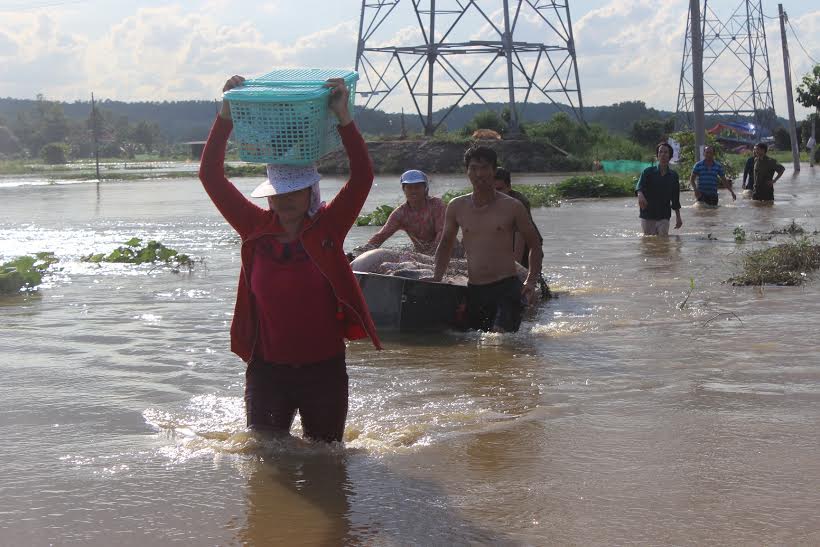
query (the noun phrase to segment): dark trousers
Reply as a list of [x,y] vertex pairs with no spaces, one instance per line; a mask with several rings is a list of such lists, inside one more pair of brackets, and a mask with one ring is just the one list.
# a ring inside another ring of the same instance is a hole
[[288,435],[297,410],[300,414],[305,436],[313,440],[332,442],[342,440],[348,408],[348,379],[344,353],[320,362],[300,365],[274,364],[255,359],[247,366],[245,393],[247,424],[253,430],[274,435]]
[[752,198],[753,200],[768,201],[774,201],[774,191],[772,186],[765,187],[762,186],[754,188]]
[[482,285],[468,284],[467,299],[467,311],[469,328],[478,330],[489,331],[495,330],[509,332],[516,332],[519,328],[522,318],[523,306],[521,292],[523,286],[518,277],[513,276],[493,283]]
[[713,195],[705,194],[701,194],[698,200],[709,205],[715,206],[718,205],[719,199],[717,194]]

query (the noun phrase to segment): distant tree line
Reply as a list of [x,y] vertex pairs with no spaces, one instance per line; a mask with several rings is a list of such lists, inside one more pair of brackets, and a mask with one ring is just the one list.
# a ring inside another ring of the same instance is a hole
[[67,118],[62,103],[47,100],[39,95],[29,110],[19,110],[13,119],[0,118],[0,156],[11,157],[39,157],[48,163],[63,163],[70,159],[91,158],[94,153],[94,137],[96,132],[100,155],[109,158],[131,158],[138,154],[167,153],[167,140],[163,135],[158,123],[143,120],[132,123],[126,116],[118,115],[107,109],[96,108],[96,117],[90,110],[84,118]]
[[[627,156],[635,156],[636,150],[625,143],[630,142],[644,148],[652,146],[674,130],[674,113],[651,108],[641,101],[627,101],[608,106],[586,107],[584,113],[585,123],[578,123],[570,109],[565,106],[549,103],[533,103],[522,105],[518,114],[522,132],[530,138],[544,138],[574,154],[589,156],[600,155],[600,150],[607,147]],[[185,141],[205,140],[219,105],[214,101],[141,102],[129,103],[106,100],[97,103],[96,131],[101,156],[127,158],[139,154],[171,155],[173,145]],[[39,157],[51,162],[67,159],[89,158],[93,155],[94,125],[90,102],[78,101],[71,103],[57,102],[38,96],[36,100],[0,98],[0,158]],[[469,135],[476,129],[493,129],[504,135],[509,129],[510,111],[505,103],[463,104],[449,112],[440,127],[440,132],[464,136]],[[357,122],[362,131],[369,136],[398,136],[403,127],[408,134],[418,136],[422,133],[421,119],[415,109],[405,115],[358,107],[356,112]],[[798,91],[798,100],[806,106],[817,106],[820,66],[805,77]],[[778,148],[789,148],[788,133],[782,129],[773,131]],[[443,109],[433,113],[434,121],[441,120],[448,110]],[[774,125],[786,126],[785,119],[772,119]],[[707,126],[720,120],[713,117],[706,120]],[[802,131],[801,141],[805,141],[807,132]]]

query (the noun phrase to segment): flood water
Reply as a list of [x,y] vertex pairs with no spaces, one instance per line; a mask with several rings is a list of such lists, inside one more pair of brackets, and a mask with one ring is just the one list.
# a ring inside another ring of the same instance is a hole
[[[36,251],[54,251],[61,261],[37,293],[0,299],[0,545],[82,544],[87,545],[447,545],[451,544],[562,545],[668,544],[683,545],[820,545],[820,403],[820,284],[811,280],[802,287],[735,288],[724,281],[739,270],[743,251],[770,244],[751,239],[795,221],[810,232],[819,229],[820,169],[805,165],[797,177],[788,172],[777,185],[774,206],[756,206],[743,198],[710,211],[691,208],[691,194],[684,194],[683,227],[667,240],[640,237],[635,199],[581,200],[533,212],[545,241],[544,273],[559,296],[527,317],[519,334],[384,335],[386,350],[377,353],[367,342],[353,342],[347,348],[352,400],[343,447],[330,448],[297,442],[263,443],[245,431],[243,401],[244,364],[229,351],[229,328],[239,267],[239,242],[194,179],[39,185],[3,178],[0,188],[0,261]],[[91,265],[78,260],[84,254],[109,251],[134,236],[155,239],[205,261],[188,274],[131,265]],[[396,177],[379,177],[365,209],[399,201]],[[435,177],[434,193],[467,185],[463,177]],[[365,242],[376,228],[353,228],[346,248]],[[343,181],[326,177],[322,190],[330,197]],[[732,231],[740,225],[749,241],[737,245]],[[258,180],[240,179],[237,185],[248,194]],[[544,182],[548,177],[529,175],[513,182]]]

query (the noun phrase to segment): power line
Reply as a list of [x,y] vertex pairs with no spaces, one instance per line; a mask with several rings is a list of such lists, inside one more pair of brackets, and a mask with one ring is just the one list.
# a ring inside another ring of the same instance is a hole
[[787,22],[792,32],[794,37],[802,50],[811,61],[815,64],[820,64],[820,63],[811,56],[805,48],[797,35],[797,34],[791,23],[787,18]]

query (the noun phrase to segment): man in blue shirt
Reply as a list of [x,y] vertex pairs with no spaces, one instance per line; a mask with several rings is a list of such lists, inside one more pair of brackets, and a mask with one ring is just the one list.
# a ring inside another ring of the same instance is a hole
[[732,188],[731,180],[727,179],[722,165],[714,160],[715,154],[713,147],[709,146],[704,148],[704,159],[696,163],[693,169],[688,183],[693,187],[696,200],[703,203],[714,206],[718,205],[718,188],[721,186],[728,189],[732,196],[733,200],[736,200],[736,196]]
[[680,186],[678,173],[669,168],[669,163],[673,153],[672,147],[668,143],[664,142],[657,145],[656,150],[658,165],[648,167],[642,172],[636,188],[642,228],[644,235],[651,235],[668,236],[671,213],[674,209],[676,217],[675,230],[683,225],[680,213]]

